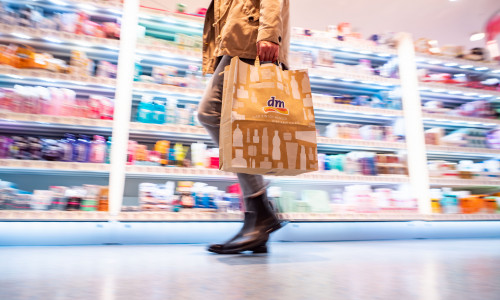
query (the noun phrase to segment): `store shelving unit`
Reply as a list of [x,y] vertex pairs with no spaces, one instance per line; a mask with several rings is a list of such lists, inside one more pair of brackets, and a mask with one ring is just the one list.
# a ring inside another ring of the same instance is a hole
[[65,43],[69,43],[78,46],[96,46],[102,48],[106,48],[115,50],[119,50],[119,41],[114,39],[102,38],[70,33],[47,29],[37,29],[19,26],[0,24],[0,32],[4,35],[24,40],[26,42],[33,39],[44,40],[48,43],[58,44]]
[[[159,62],[176,60],[186,64],[201,64],[200,51],[183,49],[157,44],[138,43],[136,48],[129,49],[119,41],[60,32],[0,24],[1,37],[6,41],[16,41],[48,46],[58,50],[62,47],[83,47],[95,55],[103,54],[116,58],[123,54],[140,59],[146,67],[150,67],[149,61],[155,60]],[[0,81],[4,85],[21,84],[65,87],[75,89],[79,94],[100,93],[107,95],[129,83],[133,90],[131,97],[143,95],[182,96],[180,101],[198,103],[205,91],[200,89],[133,81],[132,78],[112,79],[54,73],[49,71],[16,69],[0,65]],[[172,222],[183,221],[236,221],[242,218],[241,213],[216,213],[212,211],[154,212],[120,212],[121,200],[114,193],[109,200],[115,204],[110,212],[74,212],[0,211],[0,220],[107,221],[137,222],[150,221]],[[338,91],[372,93],[379,90],[389,90],[402,86],[402,79],[387,78],[373,75],[364,75],[350,69],[314,68],[309,70],[313,87],[323,91],[330,89]],[[291,213],[280,215],[285,219],[298,222],[374,221],[402,221],[499,220],[500,215],[443,215],[402,211],[396,212],[315,214],[317,213]],[[409,111],[336,104],[329,95],[313,94],[316,119],[323,124],[333,121],[353,120],[365,124],[388,124],[393,121],[407,116]],[[15,123],[15,127],[29,132],[37,128],[56,128],[60,131],[97,132],[115,135],[114,129],[124,123],[59,116],[50,116],[0,112],[0,127]],[[330,39],[293,35],[292,49],[315,48],[346,54],[346,60],[366,58],[382,63],[398,56],[398,50],[382,46],[375,46],[362,42],[343,42]],[[351,175],[329,172],[316,172],[293,177],[267,177],[274,183],[332,185],[361,184],[385,186],[396,186],[402,184],[412,184],[411,177],[400,175],[387,175],[373,176]],[[69,174],[81,174],[91,176],[105,176],[121,162],[117,161],[110,165],[31,161],[0,160],[0,173],[15,172],[38,175],[48,172],[65,176]],[[157,179],[188,179],[224,182],[236,182],[235,175],[213,169],[163,167],[134,165],[125,167],[121,181],[131,178],[142,180]],[[129,134],[135,138],[150,140],[155,137],[169,137],[174,140],[191,141],[208,141],[209,137],[203,128],[191,126],[146,124],[132,121],[128,124]],[[318,149],[326,151],[346,151],[350,149],[387,152],[407,151],[407,143],[337,139],[318,137]],[[460,97],[461,101],[465,99],[500,99],[500,92],[467,88],[435,83],[419,83],[419,89],[422,95],[434,98],[445,97]],[[423,113],[420,124],[446,125],[453,124],[457,126],[493,128],[500,125],[500,120],[494,120],[429,113]],[[499,66],[440,57],[425,56],[418,54],[415,63],[448,68],[460,68],[464,72],[468,70],[498,74]],[[202,18],[166,12],[156,12],[142,7],[138,12],[142,22],[160,21],[167,26],[186,24],[191,30],[202,31]],[[499,156],[498,151],[489,149],[459,148],[436,146],[427,146],[427,154],[459,158],[494,158]],[[462,187],[475,186],[500,186],[500,179],[481,179],[429,178],[430,186]],[[121,14],[123,8],[119,1],[86,0],[67,3],[66,10],[76,7],[93,10],[89,7],[106,10],[114,14]],[[127,109],[118,111],[119,120],[130,120],[130,113]],[[118,96],[116,106],[131,106],[133,102]],[[116,147],[127,147],[123,143]]]
[[96,175],[100,173],[105,173],[109,172],[110,167],[108,164],[88,163],[66,162],[40,161],[28,160],[0,159],[0,172],[14,171],[17,173],[35,173],[39,175],[46,173],[68,174],[73,173],[89,173],[93,175]]
[[37,211],[15,210],[0,210],[0,220],[9,221],[74,221],[93,221],[102,222],[111,220],[108,212],[102,212],[98,211],[94,212],[80,211]]
[[[66,83],[76,87],[89,86],[93,85],[97,86],[106,87],[110,87],[114,88],[116,85],[116,80],[109,78],[102,78],[90,76],[75,75],[71,74],[57,73],[45,70],[19,69],[6,66],[0,66],[0,75],[10,78],[14,79],[23,80],[23,82],[29,82],[28,79],[34,79],[49,82],[55,82]],[[6,82],[5,78],[3,81]]]

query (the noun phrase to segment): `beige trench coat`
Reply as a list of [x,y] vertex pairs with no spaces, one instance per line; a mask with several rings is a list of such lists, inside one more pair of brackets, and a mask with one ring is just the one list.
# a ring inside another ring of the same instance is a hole
[[237,56],[250,59],[255,59],[257,55],[257,49],[256,44],[260,41],[269,41],[280,45],[279,54],[279,61],[288,66],[288,56],[290,39],[289,14],[289,0],[212,0],[208,8],[205,20],[203,38],[203,74],[210,74],[214,72],[214,68],[216,57],[224,55]]

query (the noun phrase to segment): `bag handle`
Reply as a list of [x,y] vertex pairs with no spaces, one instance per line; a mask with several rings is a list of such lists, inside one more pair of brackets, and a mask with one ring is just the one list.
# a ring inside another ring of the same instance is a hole
[[[259,68],[260,68],[261,64],[260,65],[260,60],[259,55],[257,55],[255,60],[255,64],[254,65]],[[283,69],[282,65],[279,60],[279,58],[276,62],[278,67],[283,71]]]

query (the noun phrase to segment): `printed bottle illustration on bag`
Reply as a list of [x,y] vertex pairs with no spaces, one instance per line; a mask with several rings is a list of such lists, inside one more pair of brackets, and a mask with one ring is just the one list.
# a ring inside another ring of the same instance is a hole
[[285,106],[285,102],[281,100],[277,100],[275,96],[271,96],[271,97],[267,102],[267,106],[263,107],[264,112],[268,113],[270,112],[274,112],[285,115],[288,115],[289,113],[288,109]]

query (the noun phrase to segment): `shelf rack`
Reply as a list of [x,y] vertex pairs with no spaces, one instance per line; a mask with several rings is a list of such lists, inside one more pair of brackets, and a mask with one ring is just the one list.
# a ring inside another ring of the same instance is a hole
[[[207,212],[173,213],[151,212],[113,212],[112,216],[99,212],[66,212],[22,212],[0,211],[0,219],[17,220],[103,220],[138,221],[241,220],[241,214],[218,214]],[[287,214],[282,217],[294,221],[356,221],[375,220],[388,221],[411,220],[499,220],[498,215],[447,215],[408,213],[354,214]],[[41,70],[23,70],[0,66],[0,75],[7,81],[17,82],[21,80],[32,78],[50,83],[62,83],[66,86],[92,91],[97,87],[114,91],[118,81],[111,79],[59,74]],[[0,30],[5,36],[22,39],[28,38],[58,41],[78,46],[94,46],[116,51],[121,46],[119,41],[45,30],[41,30],[0,24]],[[390,89],[401,85],[403,80],[370,75],[361,75],[355,71],[323,68],[310,70],[311,77],[349,87],[364,87]],[[331,39],[300,36],[293,36],[292,44],[330,49],[388,60],[398,55],[398,50],[382,46],[375,46],[369,43],[343,42]],[[314,95],[315,109],[319,115],[339,113],[348,117],[376,120],[391,120],[406,116],[404,111],[335,104],[329,96]],[[271,180],[290,182],[327,183],[360,183],[390,185],[408,183],[410,178],[406,176],[370,176],[335,174],[328,172],[317,172],[294,177],[270,177]],[[33,172],[50,170],[62,174],[85,172],[92,175],[109,173],[110,165],[28,161],[0,160],[0,171],[17,171],[21,168]],[[172,176],[176,178],[212,178],[216,180],[235,180],[234,175],[212,169],[178,168],[139,166],[126,166],[126,176],[139,177]],[[108,121],[52,116],[16,114],[0,112],[0,119],[15,121],[30,126],[35,123],[90,129],[97,128],[111,132],[113,121]],[[167,46],[146,44],[125,50],[141,57],[158,57],[175,58],[182,57],[194,63],[200,63],[199,51],[183,50]],[[189,126],[141,124],[132,122],[130,126],[131,133],[152,135],[160,133],[186,135],[204,139],[208,138],[203,129]],[[472,98],[500,99],[500,92],[465,88],[443,84],[421,83],[420,87],[425,93],[456,95]],[[329,147],[333,145],[366,149],[404,150],[407,146],[403,143],[318,138],[320,145]],[[136,82],[132,84],[135,93],[181,94],[200,99],[204,90]],[[500,120],[492,120],[423,113],[423,121],[477,125],[494,127],[500,125]],[[166,12],[160,13],[140,8],[141,18],[174,22],[194,22],[193,28],[202,29],[202,18]],[[500,186],[500,181],[496,179],[481,179],[471,180],[440,178],[430,178],[431,185],[463,187],[474,185]],[[462,148],[430,147],[429,152],[446,152],[452,155],[462,155],[465,151],[472,155],[496,156],[495,150]],[[429,60],[441,60],[440,64],[474,65],[473,69],[488,68],[494,75],[497,70],[493,65],[443,58],[425,57]],[[86,0],[78,2],[106,9],[122,10],[121,3],[108,1]],[[130,105],[125,101],[119,105]]]

